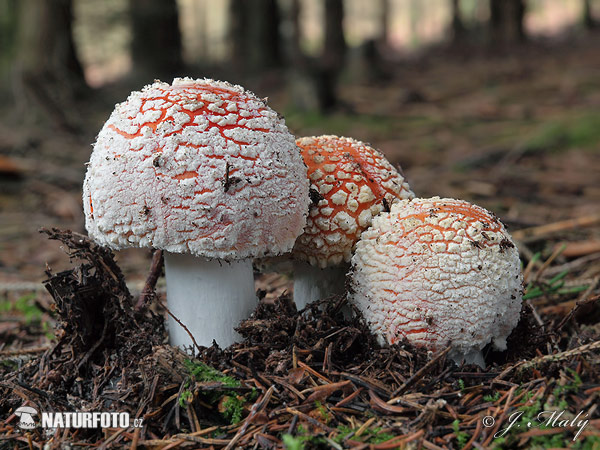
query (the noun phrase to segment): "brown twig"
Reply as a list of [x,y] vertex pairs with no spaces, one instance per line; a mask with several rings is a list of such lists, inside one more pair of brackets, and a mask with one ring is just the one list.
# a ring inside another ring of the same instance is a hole
[[131,445],[130,448],[130,450],[136,450],[138,445],[140,435],[141,431],[141,427],[140,429],[139,427],[135,429],[134,432]]
[[585,353],[599,349],[600,349],[600,341],[595,341],[588,344],[583,345],[573,349],[558,353],[535,358],[533,360],[525,361],[516,365],[519,366],[520,364],[521,369],[527,369],[542,364],[550,362],[554,362],[562,360]]
[[594,281],[583,294],[580,299],[576,301],[575,305],[563,319],[558,323],[554,329],[555,333],[556,332],[560,331],[565,324],[572,318],[579,308],[583,306],[600,300],[600,295],[596,295],[592,297],[588,297],[591,293],[596,287],[600,279],[597,277]]
[[192,341],[193,344],[196,349],[201,353],[202,349],[197,343],[194,337],[188,328],[175,316],[171,312],[166,305],[163,305],[163,306],[170,317],[172,317],[186,332]]
[[520,241],[529,242],[542,239],[551,234],[557,232],[569,230],[582,227],[592,226],[600,223],[600,214],[595,214],[544,225],[527,228],[515,231],[512,234],[513,238]]
[[5,356],[14,357],[18,356],[35,354],[44,352],[50,349],[52,346],[45,345],[43,346],[34,347],[18,349],[0,350],[0,356]]
[[163,251],[161,250],[155,250],[153,254],[149,273],[144,286],[136,303],[135,310],[139,311],[146,306],[146,304],[155,294],[155,290],[156,284],[162,272],[164,264]]

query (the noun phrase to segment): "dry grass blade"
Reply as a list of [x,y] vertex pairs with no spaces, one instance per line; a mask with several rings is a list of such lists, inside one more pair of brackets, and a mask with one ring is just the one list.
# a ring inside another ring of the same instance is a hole
[[560,361],[600,349],[600,341],[596,341],[578,347],[574,349],[566,351],[539,357],[529,361],[525,361],[516,365],[515,368],[519,368],[523,370],[539,366],[539,365]]
[[539,226],[527,228],[515,231],[511,234],[515,240],[526,242],[525,243],[543,239],[552,233],[570,230],[576,228],[593,226],[600,224],[600,214],[594,214],[590,215],[584,216],[581,217]]

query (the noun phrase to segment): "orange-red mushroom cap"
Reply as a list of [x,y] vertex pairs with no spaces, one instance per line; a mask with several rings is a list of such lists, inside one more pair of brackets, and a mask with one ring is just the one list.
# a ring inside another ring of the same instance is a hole
[[131,94],[127,100],[117,106],[99,134],[89,164],[84,185],[83,200],[88,233],[97,241],[115,249],[132,246],[145,246],[210,258],[237,259],[282,253],[290,250],[296,238],[302,231],[308,206],[308,186],[305,167],[298,149],[282,118],[253,94],[239,86],[207,79],[196,80],[174,79],[173,85],[157,82]]
[[522,277],[518,252],[503,224],[491,212],[465,201],[435,197],[430,199],[403,200],[393,205],[390,213],[383,213],[374,219],[372,227],[363,233],[353,258],[351,279],[352,293],[349,298],[360,310],[381,342],[395,343],[405,338],[416,345],[438,350],[450,345],[459,356],[479,350],[492,341],[500,349],[504,349],[506,339],[518,321],[521,308]]
[[337,265],[344,261],[349,262],[352,255],[353,248],[361,233],[370,226],[374,217],[399,199],[415,197],[403,177],[379,151],[362,142],[350,138],[325,135],[317,137],[304,137],[296,140],[308,169],[308,175],[311,185],[311,203],[306,228],[296,242],[293,253],[296,258],[322,268]]

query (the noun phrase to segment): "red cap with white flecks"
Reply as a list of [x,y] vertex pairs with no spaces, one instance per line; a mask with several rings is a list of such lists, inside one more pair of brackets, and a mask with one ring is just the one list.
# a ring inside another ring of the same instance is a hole
[[366,144],[350,138],[325,135],[326,136],[298,138],[296,142],[308,167],[308,175],[311,185],[311,204],[306,228],[297,241],[293,253],[296,258],[323,268],[339,264],[343,261],[350,261],[353,248],[362,231],[369,227],[374,217],[399,199],[415,197],[403,177],[380,152]]

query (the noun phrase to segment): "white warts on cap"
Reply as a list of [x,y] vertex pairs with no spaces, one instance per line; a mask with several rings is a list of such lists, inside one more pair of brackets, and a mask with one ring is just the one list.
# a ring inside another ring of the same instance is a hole
[[176,253],[188,253],[213,258],[236,259],[288,252],[304,226],[308,202],[308,184],[305,165],[291,135],[279,115],[253,94],[239,86],[212,80],[194,80],[186,78],[174,80],[173,85],[157,82],[131,94],[127,100],[117,106],[97,138],[84,183],[83,200],[88,233],[98,242],[114,249],[129,247],[153,247]]
[[397,200],[414,196],[403,176],[389,163],[382,153],[362,142],[350,138],[325,135],[324,136],[299,138],[296,142],[308,167],[308,176],[311,181],[311,196],[312,202],[306,228],[295,244],[293,253],[295,258],[322,268],[350,261],[354,246],[360,235],[371,223],[373,217]]
[[518,322],[522,297],[522,278],[518,251],[503,224],[491,213],[480,207],[459,200],[435,198],[404,200],[392,205],[390,212],[381,214],[373,220],[373,225],[362,234],[352,261],[350,299],[361,311],[381,343],[394,343],[406,339],[413,344],[436,350],[451,346],[453,350],[451,356],[457,361],[478,351],[492,341],[498,349],[505,349],[506,339]]

